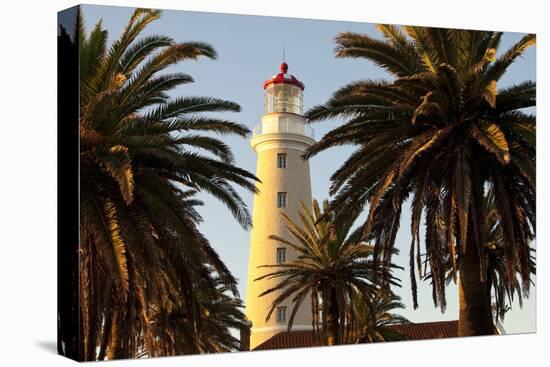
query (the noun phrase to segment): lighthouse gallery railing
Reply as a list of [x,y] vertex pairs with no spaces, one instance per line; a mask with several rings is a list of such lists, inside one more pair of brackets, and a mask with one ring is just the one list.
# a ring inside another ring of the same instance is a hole
[[293,121],[286,119],[281,118],[275,121],[267,121],[253,128],[253,135],[254,137],[259,135],[268,134],[286,133],[295,134],[306,136],[314,139],[314,132],[312,128],[305,124],[300,122]]

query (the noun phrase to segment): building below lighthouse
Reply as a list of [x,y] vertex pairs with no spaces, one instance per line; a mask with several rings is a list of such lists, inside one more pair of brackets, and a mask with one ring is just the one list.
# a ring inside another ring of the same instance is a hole
[[[312,200],[309,161],[301,159],[305,149],[314,143],[313,130],[306,124],[303,115],[303,98],[304,84],[288,72],[288,65],[284,62],[280,67],[280,72],[264,82],[265,102],[265,112],[261,119],[261,124],[254,129],[251,144],[257,155],[257,165],[256,176],[262,181],[257,185],[259,192],[254,196],[253,213],[253,228],[251,233],[246,300],[246,316],[252,322],[250,345],[252,349],[279,333],[287,330],[288,321],[293,305],[289,299],[279,305],[268,320],[266,318],[273,302],[282,292],[275,292],[259,297],[262,292],[277,285],[282,279],[270,279],[254,280],[270,271],[259,266],[279,264],[294,260],[297,255],[294,249],[269,238],[272,234],[291,241],[282,213],[298,223],[302,204],[311,209]],[[303,302],[294,319],[292,330],[312,330],[311,302]]]

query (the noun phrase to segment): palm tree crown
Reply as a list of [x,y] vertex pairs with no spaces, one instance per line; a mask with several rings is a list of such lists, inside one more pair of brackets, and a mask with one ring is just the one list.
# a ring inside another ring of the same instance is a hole
[[[89,34],[85,32],[81,14],[78,15],[75,40],[80,54],[80,141],[81,213],[80,274],[74,274],[80,281],[81,344],[78,348],[81,360],[128,358],[146,354],[150,356],[203,352],[233,348],[237,345],[226,329],[242,318],[236,280],[207,240],[198,230],[198,224],[202,219],[196,208],[203,203],[193,198],[198,190],[210,193],[226,205],[244,228],[249,228],[251,220],[247,207],[233,185],[255,192],[255,176],[235,165],[231,149],[216,136],[235,135],[245,137],[250,131],[239,123],[201,114],[205,112],[237,112],[241,109],[236,103],[210,97],[170,97],[169,92],[178,86],[193,82],[191,76],[180,72],[162,73],[165,69],[182,61],[217,57],[214,47],[202,42],[177,42],[167,37],[156,35],[137,38],[147,25],[160,17],[160,10],[136,9],[121,35],[107,48],[107,33],[99,22]],[[226,315],[210,311],[212,317],[205,321],[200,308],[206,293],[211,306],[233,310]]]
[[356,325],[354,329],[357,330],[352,340],[358,343],[367,343],[406,340],[406,337],[391,327],[410,323],[408,319],[393,312],[397,309],[404,309],[405,307],[398,295],[382,290],[368,303],[363,297],[356,297],[353,302],[353,307],[356,314]]
[[289,318],[288,328],[291,329],[294,317],[300,305],[310,296],[313,315],[313,326],[324,338],[325,343],[329,345],[342,343],[353,322],[356,317],[353,302],[354,295],[364,298],[369,302],[376,297],[380,287],[373,281],[378,277],[386,276],[390,284],[399,286],[399,280],[392,275],[393,270],[398,267],[392,264],[388,266],[373,263],[373,247],[363,241],[362,229],[359,228],[350,233],[355,217],[348,217],[347,221],[338,225],[334,222],[334,213],[329,210],[327,200],[323,204],[323,211],[318,203],[315,199],[311,212],[304,206],[300,214],[301,224],[294,223],[288,216],[282,214],[293,240],[286,240],[277,236],[271,236],[270,238],[295,249],[299,255],[296,260],[277,265],[267,265],[263,267],[274,270],[255,280],[278,278],[282,279],[275,287],[265,290],[259,297],[277,291],[282,292],[274,301],[267,315],[268,320],[277,306],[291,297],[294,305]]
[[[535,227],[535,117],[523,109],[536,105],[535,83],[530,81],[504,88],[498,88],[499,81],[511,64],[530,46],[535,45],[535,35],[529,34],[498,56],[497,51],[503,33],[408,26],[377,25],[383,40],[373,38],[367,35],[347,32],[336,36],[336,57],[366,58],[385,69],[393,78],[389,81],[362,80],[350,83],[339,90],[323,105],[312,108],[306,115],[311,122],[340,116],[346,122],[328,133],[306,153],[307,158],[334,146],[349,144],[358,148],[332,176],[331,194],[336,195],[331,205],[345,216],[354,211],[360,211],[368,204],[370,208],[364,227],[365,233],[372,233],[375,239],[377,259],[387,264],[391,258],[403,204],[410,200],[412,211],[410,262],[413,300],[416,308],[416,271],[431,275],[434,300],[444,311],[446,305],[445,294],[445,275],[450,265],[453,275],[460,273],[464,299],[474,299],[482,296],[470,294],[471,289],[484,289],[487,270],[480,226],[484,219],[483,196],[488,187],[494,190],[496,214],[502,230],[503,259],[509,279],[515,279],[517,269],[522,276],[523,292],[529,292],[530,243]],[[423,270],[420,258],[420,227],[422,215],[426,222],[425,252],[427,265]],[[492,326],[485,324],[485,332]],[[481,306],[487,312],[487,303]]]

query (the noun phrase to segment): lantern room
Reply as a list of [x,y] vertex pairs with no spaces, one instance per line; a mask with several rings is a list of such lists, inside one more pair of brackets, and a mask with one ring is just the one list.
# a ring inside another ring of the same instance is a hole
[[265,98],[265,114],[282,112],[302,115],[303,111],[303,96],[304,84],[292,75],[288,73],[288,66],[284,61],[280,66],[280,73],[277,74],[264,82]]

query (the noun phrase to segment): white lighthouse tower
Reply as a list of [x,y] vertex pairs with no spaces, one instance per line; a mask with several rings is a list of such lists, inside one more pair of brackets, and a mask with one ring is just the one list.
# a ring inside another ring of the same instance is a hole
[[[303,114],[303,83],[288,73],[288,65],[282,62],[279,73],[264,82],[265,98],[265,113],[261,120],[261,124],[254,129],[251,145],[258,155],[256,176],[262,181],[258,185],[259,193],[254,196],[253,217],[253,227],[251,235],[246,302],[246,316],[252,323],[250,346],[253,349],[276,334],[287,329],[288,321],[293,305],[289,299],[281,304],[266,322],[266,316],[274,300],[280,293],[275,292],[261,297],[257,296],[277,284],[283,279],[253,281],[275,268],[258,268],[258,266],[282,263],[293,260],[297,256],[294,249],[269,239],[269,235],[276,235],[286,239],[293,240],[289,234],[284,221],[280,214],[285,213],[294,221],[299,222],[300,202],[304,203],[310,210],[312,199],[309,163],[301,157],[307,147],[314,143],[313,130],[305,124]],[[311,302],[304,302],[295,317],[292,330],[303,330],[312,328]]]

